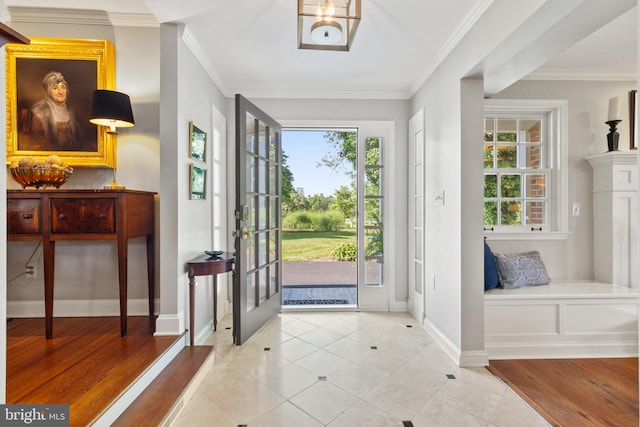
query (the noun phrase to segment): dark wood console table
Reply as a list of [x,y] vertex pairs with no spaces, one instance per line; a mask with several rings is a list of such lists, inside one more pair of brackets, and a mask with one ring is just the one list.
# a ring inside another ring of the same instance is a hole
[[54,262],[56,241],[117,240],[121,336],[127,336],[127,265],[128,239],[138,237],[146,237],[149,302],[149,315],[154,316],[154,275],[155,193],[124,189],[102,190],[7,190],[7,241],[42,241],[43,247],[46,338],[51,339],[53,335]]
[[189,280],[189,323],[190,345],[194,345],[194,320],[195,298],[195,288],[196,282],[194,277],[198,276],[213,275],[213,329],[215,332],[217,325],[217,275],[228,272],[233,270],[234,257],[231,252],[226,252],[217,257],[211,257],[205,254],[187,262],[187,269]]

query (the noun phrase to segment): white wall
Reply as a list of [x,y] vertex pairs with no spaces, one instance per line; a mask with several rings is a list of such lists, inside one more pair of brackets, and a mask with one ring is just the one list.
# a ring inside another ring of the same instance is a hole
[[[476,114],[482,114],[477,108],[482,101],[482,96],[469,81],[462,92],[461,81],[479,64],[538,6],[539,2],[530,2],[526,5],[505,1],[495,1],[486,9],[456,48],[410,100],[410,117],[424,107],[425,114],[424,132],[425,138],[425,194],[424,225],[425,259],[424,268],[427,327],[455,360],[464,365],[485,364],[484,345],[483,306],[478,290],[483,288],[483,270],[478,261],[482,246],[482,199],[462,199],[464,188],[475,188],[481,174],[468,156],[462,156],[463,150],[475,151],[476,140],[471,138],[473,124],[466,126],[463,140],[463,105],[468,106],[464,117],[471,116],[471,107],[476,105]],[[445,204],[434,204],[435,194],[445,191]],[[463,219],[478,225],[462,226]],[[435,279],[435,287],[429,284],[432,275]],[[462,296],[466,289],[470,289],[470,295]],[[477,134],[481,136],[482,128],[478,127]]]
[[[471,112],[482,103],[482,97],[467,78],[484,80],[484,93],[496,93],[520,79],[575,42],[635,5],[634,1],[616,0],[609,3],[605,13],[598,12],[602,3],[592,0],[569,2],[558,0],[519,2],[508,0],[496,0],[484,4],[486,8],[478,11],[469,29],[450,54],[411,98],[409,117],[424,107],[425,163],[425,282],[435,276],[435,288],[427,285],[426,304],[427,326],[453,358],[463,365],[485,364],[483,314],[483,270],[480,264],[483,232],[481,223],[482,199],[469,197],[482,179],[481,155],[475,164],[469,154],[477,151],[478,140],[472,137],[474,126],[479,136],[483,128],[472,123],[478,118]],[[445,205],[434,205],[433,194],[446,192]]]
[[[10,8],[11,26],[28,37],[78,38],[83,39],[105,39],[112,42],[116,49],[116,90],[130,94],[136,127],[122,130],[117,141],[117,181],[128,188],[158,192],[160,188],[160,159],[158,105],[160,89],[160,66],[159,29],[155,27],[132,28],[113,25],[106,14],[100,12],[78,14],[68,11],[22,8]],[[108,311],[118,316],[118,288],[116,247],[115,242],[57,242],[56,249],[55,300],[83,301],[100,299],[108,301]],[[37,249],[38,279],[20,278],[7,284],[8,316],[44,316],[41,249]],[[129,247],[129,315],[147,314],[146,242],[141,238],[131,240]],[[62,189],[101,188],[112,181],[111,169],[75,167],[73,175]],[[12,242],[8,244],[7,275],[10,279],[22,272],[24,264],[36,247],[34,242]],[[87,303],[70,305],[78,308],[65,312],[54,308],[54,316],[94,313]],[[22,188],[6,174],[7,188]],[[37,23],[30,22],[35,16]]]
[[[162,50],[161,68],[162,73],[160,109],[161,171],[160,211],[161,221],[161,303],[160,314],[156,327],[158,335],[181,333],[188,324],[188,282],[185,266],[187,261],[202,254],[206,250],[215,249],[214,244],[225,243],[223,235],[220,241],[214,241],[213,227],[212,180],[225,180],[222,169],[217,170],[217,176],[213,176],[211,147],[214,124],[214,110],[225,111],[226,101],[221,93],[185,41],[184,26],[164,23],[161,28]],[[209,136],[206,167],[208,171],[207,200],[189,200],[189,165],[195,162],[189,157],[189,125],[191,121],[197,123]],[[199,285],[196,290],[195,333],[202,331],[212,318],[212,277],[198,277]],[[222,299],[226,299],[226,278],[221,278],[219,288],[223,292]]]
[[622,122],[617,129],[620,134],[619,150],[629,151],[628,91],[637,88],[637,82],[578,81],[549,81],[521,80],[492,97],[504,99],[567,99],[569,104],[568,128],[568,167],[569,171],[568,194],[568,206],[575,202],[580,203],[581,213],[579,217],[569,216],[569,235],[567,240],[553,241],[489,241],[491,248],[498,252],[515,252],[533,250],[539,250],[552,280],[573,279],[594,280],[594,249],[592,179],[594,170],[584,158],[591,154],[603,153],[607,151],[606,135],[609,129],[605,122],[607,118],[609,97],[620,97]]

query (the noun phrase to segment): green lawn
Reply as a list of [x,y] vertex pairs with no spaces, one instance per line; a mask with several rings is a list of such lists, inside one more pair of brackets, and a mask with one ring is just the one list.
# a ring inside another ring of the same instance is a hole
[[344,242],[352,241],[355,242],[356,238],[356,230],[351,231],[324,232],[302,231],[286,231],[282,233],[282,257],[283,261],[309,261],[315,259],[329,257],[332,250]]

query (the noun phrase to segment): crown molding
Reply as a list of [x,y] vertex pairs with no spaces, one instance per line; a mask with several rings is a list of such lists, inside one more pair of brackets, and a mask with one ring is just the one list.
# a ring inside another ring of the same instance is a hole
[[295,90],[285,89],[281,90],[275,89],[244,89],[235,89],[232,93],[242,93],[244,97],[253,98],[293,99],[341,99],[382,100],[409,100],[410,94],[405,91],[369,91],[365,90],[359,91],[333,90]]
[[230,93],[220,78],[215,66],[209,59],[209,58],[198,42],[193,36],[193,35],[186,26],[182,34],[182,39],[185,44],[192,52],[197,60],[203,67],[214,83],[223,94],[226,97],[233,97],[235,93]]
[[409,97],[413,96],[424,84],[431,75],[437,68],[454,49],[463,38],[482,16],[495,0],[479,0],[455,30],[432,60],[430,64],[421,77],[410,89]]
[[12,23],[64,24],[95,25],[103,25],[133,27],[159,27],[159,23],[152,14],[109,13],[98,10],[69,9],[57,8],[45,8],[19,7],[11,6],[6,8],[6,12],[7,20]]
[[523,77],[521,80],[554,80],[577,81],[620,81],[637,82],[637,74],[632,72],[627,73],[623,72],[590,71],[586,71],[583,69],[550,69],[546,70],[537,70]]

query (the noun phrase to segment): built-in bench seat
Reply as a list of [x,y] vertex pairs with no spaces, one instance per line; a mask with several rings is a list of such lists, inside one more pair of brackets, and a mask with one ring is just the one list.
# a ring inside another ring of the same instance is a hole
[[638,314],[639,290],[605,283],[582,281],[555,281],[548,285],[511,289],[496,288],[485,292],[484,300],[485,310],[485,348],[491,360],[503,359],[544,358],[638,357]]

